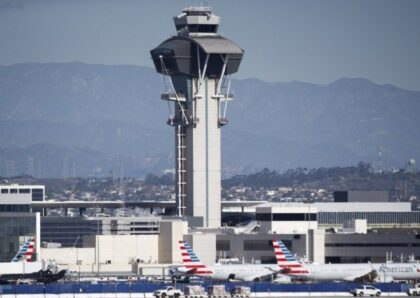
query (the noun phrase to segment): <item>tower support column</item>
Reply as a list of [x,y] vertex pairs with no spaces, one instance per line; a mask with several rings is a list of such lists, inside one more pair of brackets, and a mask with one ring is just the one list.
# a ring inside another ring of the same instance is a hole
[[[221,222],[221,149],[220,137],[221,139],[220,127],[218,123],[219,117],[219,100],[214,97],[216,93],[217,79],[204,78],[201,90],[192,90],[193,94],[199,93],[202,97],[194,99],[194,109],[187,110],[187,115],[194,115],[198,120],[195,124],[187,127],[187,179],[188,183],[187,192],[187,214],[202,217],[204,226],[214,228],[219,227]],[[199,85],[199,81],[194,81],[193,88]]]

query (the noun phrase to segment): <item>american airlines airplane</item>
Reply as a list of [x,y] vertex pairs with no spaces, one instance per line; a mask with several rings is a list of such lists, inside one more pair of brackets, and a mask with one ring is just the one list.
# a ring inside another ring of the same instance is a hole
[[282,242],[277,240],[273,240],[273,246],[275,251],[277,262],[281,269],[281,273],[286,274],[292,277],[303,279],[324,280],[339,280],[352,281],[369,276],[378,281],[388,282],[396,280],[420,279],[420,264],[416,263],[371,263],[331,264],[303,264],[297,261]]
[[[182,274],[202,277],[219,280],[230,280],[253,281],[260,280],[272,277],[273,275],[277,275],[280,271],[278,265],[270,264],[265,265],[261,264],[219,264],[212,266],[206,266],[205,264],[201,263],[197,256],[193,251],[190,245],[185,241],[179,241],[179,244],[181,251],[183,263],[183,267],[177,268],[175,270]],[[284,279],[290,282],[290,277],[284,275]]]
[[[29,283],[31,284],[39,282],[44,283],[48,283],[55,282],[61,279],[65,276],[67,270],[62,270],[58,273],[54,273],[48,269],[46,270],[40,270],[35,272],[25,273],[0,274],[0,284],[16,284],[17,282],[24,283]],[[11,261],[12,263],[21,262],[30,262],[34,261],[35,249],[35,238],[31,237],[30,239],[26,240],[18,252],[15,256]]]
[[282,274],[286,274],[297,279],[324,280],[337,280],[352,281],[372,273],[372,268],[370,264],[303,264],[297,261],[295,257],[291,254],[281,240],[273,240],[273,245],[276,257],[277,263],[279,266]]
[[420,279],[420,263],[372,263],[371,265],[373,269],[377,274],[376,280],[383,282],[390,282],[394,280],[409,280]]

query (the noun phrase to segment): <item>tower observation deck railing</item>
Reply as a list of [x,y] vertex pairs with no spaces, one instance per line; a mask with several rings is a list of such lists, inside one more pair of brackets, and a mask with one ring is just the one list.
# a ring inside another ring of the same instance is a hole
[[161,98],[162,100],[175,101],[186,102],[186,99],[184,94],[180,93],[175,94],[174,92],[162,92],[161,94]]

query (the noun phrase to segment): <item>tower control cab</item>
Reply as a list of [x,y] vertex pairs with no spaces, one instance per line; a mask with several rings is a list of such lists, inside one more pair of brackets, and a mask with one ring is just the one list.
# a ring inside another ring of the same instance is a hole
[[212,13],[211,7],[201,6],[185,8],[174,20],[177,35],[165,40],[156,47],[150,51],[153,62],[157,72],[163,75],[166,90],[161,94],[161,98],[168,101],[169,113],[168,124],[175,128],[176,176],[176,215],[181,216],[192,216],[202,221],[202,227],[217,228],[221,225],[220,213],[221,187],[221,128],[229,123],[226,114],[228,102],[234,98],[231,89],[231,75],[238,71],[244,52],[238,45],[217,33],[221,18]]

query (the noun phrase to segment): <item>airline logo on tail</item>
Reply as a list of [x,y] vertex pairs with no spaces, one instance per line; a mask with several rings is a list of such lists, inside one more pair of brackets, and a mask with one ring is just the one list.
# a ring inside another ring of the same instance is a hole
[[193,251],[190,245],[185,241],[179,241],[179,245],[181,250],[182,259],[184,266],[188,269],[187,273],[189,274],[200,275],[208,275],[213,273],[207,266],[201,263],[197,256]]
[[32,257],[35,251],[35,238],[31,238],[27,240],[26,240],[21,248],[14,258],[13,257],[12,262],[17,262],[21,261],[32,262]]
[[309,272],[301,263],[299,263],[296,259],[289,251],[282,241],[278,240],[273,240],[273,245],[276,258],[277,262],[280,268],[282,273],[290,275],[299,275],[304,274]]

